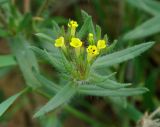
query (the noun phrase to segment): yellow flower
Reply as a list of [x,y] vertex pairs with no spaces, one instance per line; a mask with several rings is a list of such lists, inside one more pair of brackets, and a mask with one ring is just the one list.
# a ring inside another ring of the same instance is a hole
[[78,25],[76,21],[73,20],[69,21],[68,26],[68,27],[73,28],[79,27],[78,26]]
[[92,33],[89,33],[88,38],[89,43],[93,43],[94,39],[94,37]]
[[92,56],[95,56],[99,54],[98,48],[94,45],[89,45],[87,49],[87,53]]
[[100,49],[104,49],[106,47],[106,43],[105,40],[98,40],[97,44],[97,48]]
[[87,61],[90,62],[95,56],[99,54],[98,47],[97,49],[96,45],[89,45],[87,49]]
[[78,25],[76,21],[71,20],[70,22],[69,20],[68,27],[69,27],[71,31],[70,32],[72,33],[70,33],[72,37],[74,37],[76,32],[76,27],[77,29]]
[[59,38],[55,40],[55,47],[64,47],[65,46],[64,41],[64,37],[63,36],[59,37]]
[[72,38],[70,44],[72,47],[77,48],[81,47],[82,45],[82,41],[78,38]]

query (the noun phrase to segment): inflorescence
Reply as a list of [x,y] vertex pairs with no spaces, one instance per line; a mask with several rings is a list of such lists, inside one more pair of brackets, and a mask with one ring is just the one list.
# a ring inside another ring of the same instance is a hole
[[[77,22],[72,20],[70,22],[69,20],[68,26],[70,30],[70,37],[71,37],[69,41],[69,42],[66,42],[64,37],[62,36],[61,36],[55,40],[55,47],[60,48],[62,48],[64,51],[66,48],[67,43],[69,43],[69,47],[67,48],[75,48],[77,50],[81,51],[81,48],[86,46],[85,45],[84,42],[81,41],[80,38],[76,37],[76,29],[78,26]],[[87,58],[88,62],[89,62],[98,55],[100,54],[101,50],[104,50],[102,49],[107,48],[107,44],[106,40],[102,39],[103,40],[99,40],[98,39],[97,44],[93,44],[94,40],[94,36],[93,33],[89,33],[88,36],[88,40],[87,40],[89,45],[86,49],[87,54]],[[80,55],[80,51],[79,54],[77,55]]]
[[[73,63],[74,61],[76,66],[76,67],[75,71],[79,73],[79,77],[82,77],[82,79],[84,78],[88,70],[89,69],[87,69],[98,56],[102,54],[100,53],[104,51],[103,50],[108,48],[107,45],[107,40],[103,39],[96,39],[95,35],[92,33],[88,33],[87,38],[85,41],[82,41],[77,35],[76,30],[78,26],[78,24],[76,21],[71,20],[68,24],[68,27],[69,35],[67,31],[66,35],[61,36],[57,37],[55,41],[54,46],[60,49],[65,54],[66,58]],[[76,57],[73,57],[74,56]]]

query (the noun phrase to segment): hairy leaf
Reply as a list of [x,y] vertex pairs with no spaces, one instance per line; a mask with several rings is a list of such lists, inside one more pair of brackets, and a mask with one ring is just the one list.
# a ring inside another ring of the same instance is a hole
[[68,102],[72,97],[74,95],[76,91],[75,90],[71,85],[72,84],[67,84],[69,85],[65,85],[52,99],[37,112],[34,116],[35,117],[39,117],[52,110],[56,109],[58,106],[63,105],[63,104]]
[[35,35],[39,37],[49,41],[49,42],[53,42],[53,39],[47,35],[43,33],[36,33]]
[[0,67],[2,67],[13,66],[17,64],[17,63],[13,56],[11,55],[1,55],[0,58]]
[[27,87],[26,89],[25,89],[22,91],[10,97],[6,100],[0,104],[0,118],[7,110],[14,102],[18,97],[25,93],[28,89]]
[[91,17],[87,17],[84,22],[84,23],[81,28],[77,34],[78,37],[81,38],[82,38],[87,34],[91,20]]
[[39,72],[39,68],[35,55],[31,49],[29,48],[29,44],[26,40],[22,35],[18,35],[14,37],[11,37],[9,40],[9,42],[10,46],[12,51],[16,58],[18,64],[21,70],[25,80],[27,84],[28,85],[34,88],[38,87],[39,85],[40,87],[40,84],[36,78],[34,77],[32,69],[34,68],[37,72]]
[[134,6],[147,12],[153,15],[159,15],[160,13],[160,2],[159,2],[155,0],[127,0],[127,2]]
[[113,97],[118,96],[125,96],[123,97],[127,96],[130,96],[142,94],[148,91],[148,89],[144,88],[123,88],[116,90],[110,90],[99,88],[96,86],[96,87],[91,89],[91,86],[89,89],[90,84],[89,86],[86,87],[88,88],[83,89],[85,88],[79,88],[78,91],[82,94],[86,95],[99,96],[115,96]]
[[138,39],[142,38],[147,37],[160,32],[160,22],[159,24],[160,20],[160,16],[155,16],[157,17],[154,17],[151,19],[145,22],[139,26],[129,32],[124,35],[123,39],[126,40],[135,39],[133,40]]
[[99,68],[103,67],[112,66],[115,64],[122,63],[120,62],[126,61],[135,57],[139,55],[151,47],[154,43],[155,42],[147,42],[149,43],[144,43],[128,48],[121,51],[116,52],[111,54],[100,57],[93,63],[92,68]]
[[116,89],[123,88],[127,86],[130,86],[132,84],[130,83],[119,83],[115,81],[108,79],[103,82],[97,83],[97,86],[107,89]]

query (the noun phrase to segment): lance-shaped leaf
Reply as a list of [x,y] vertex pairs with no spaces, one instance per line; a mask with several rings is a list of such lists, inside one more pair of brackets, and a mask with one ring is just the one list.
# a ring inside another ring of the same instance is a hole
[[50,42],[53,42],[53,38],[52,38],[49,36],[43,33],[36,33],[35,35]]
[[88,31],[91,20],[91,17],[87,17],[87,19],[85,19],[84,23],[81,28],[77,34],[78,37],[82,39],[87,33]]
[[10,1],[8,0],[1,0],[0,2],[0,6],[5,3]]
[[93,33],[94,37],[96,35],[95,30],[92,19],[90,15],[89,16],[87,12],[86,14],[86,12],[82,10],[82,12],[81,10],[82,16],[84,20],[84,21],[88,18],[90,17],[91,19],[88,27],[88,31],[91,33]]
[[131,31],[125,34],[123,38],[124,40],[128,40],[132,39],[136,40],[135,39],[145,38],[144,37],[150,36],[152,35],[160,32],[160,16],[155,16],[157,17],[154,17],[151,19],[145,22]]
[[96,39],[99,40],[101,39],[101,27],[98,25],[96,25]]
[[106,81],[99,83],[97,83],[97,86],[107,89],[118,89],[126,87],[131,85],[131,83],[119,83],[115,81],[108,79]]
[[142,94],[148,91],[148,89],[144,88],[122,88],[117,90],[113,90],[103,89],[93,85],[84,85],[83,87],[79,87],[78,91],[82,94],[86,95],[99,96],[111,96],[116,97],[116,96],[120,97],[121,96],[123,97],[137,95]]
[[98,74],[95,72],[91,72],[91,73],[88,79],[90,81],[88,82],[97,83],[101,83],[112,77],[117,73],[115,72],[105,76],[103,74],[103,76],[99,74]]
[[61,59],[59,54],[58,53],[60,52],[54,53],[50,53],[45,50],[43,50],[34,46],[29,47],[34,51],[42,58],[47,61],[55,67],[59,69],[60,70],[64,71],[64,67],[62,63],[62,59],[61,61],[62,57]]
[[61,32],[61,30],[58,24],[53,20],[52,19],[53,29],[53,33],[55,37],[57,37],[62,34],[60,34]]
[[20,35],[18,35],[13,38],[14,37],[9,38],[9,42],[12,52],[16,58],[18,64],[21,70],[25,80],[27,84],[28,85],[34,88],[38,87],[39,85],[40,87],[40,84],[36,78],[34,76],[32,71],[33,67],[38,73],[39,71],[39,69],[37,61],[35,55],[31,49],[29,49],[29,44],[23,36],[19,34]]
[[32,17],[30,13],[28,13],[24,14],[24,15],[21,22],[20,21],[19,25],[17,29],[19,33],[20,32],[23,30],[28,30],[28,32],[31,28],[32,24]]
[[[47,79],[46,77],[44,77],[44,76],[38,73],[34,70],[33,72],[34,72],[34,74],[37,79],[38,80],[41,82],[41,84],[44,84],[41,87],[43,87],[44,89],[48,89],[49,91],[51,91],[50,93],[53,93],[53,92],[55,93],[58,92],[60,90],[60,86],[57,85],[57,84]],[[43,87],[44,86],[44,87]]]
[[29,88],[27,88],[22,91],[10,97],[6,100],[0,104],[0,118],[7,110],[14,102],[17,98],[26,92]]
[[154,43],[155,42],[147,42],[149,43],[144,43],[128,48],[121,51],[118,51],[114,53],[100,57],[93,63],[92,68],[98,68],[112,66],[115,64],[117,64],[122,62],[133,58],[139,55],[151,47]]
[[160,2],[159,2],[155,0],[126,0],[127,2],[134,6],[147,12],[153,15],[159,15],[160,13]]
[[73,96],[76,92],[76,91],[71,84],[68,84],[64,86],[52,99],[37,112],[34,116],[35,117],[39,117],[45,114],[46,113],[47,113],[52,110],[53,110],[62,105],[65,103],[67,103]]
[[13,56],[11,55],[1,55],[0,58],[0,67],[13,66],[17,64],[17,63]]

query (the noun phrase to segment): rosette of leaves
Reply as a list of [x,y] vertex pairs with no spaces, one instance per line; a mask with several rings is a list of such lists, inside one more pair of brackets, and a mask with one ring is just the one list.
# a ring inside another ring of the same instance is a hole
[[86,12],[82,11],[82,14],[84,21],[80,29],[77,22],[72,20],[68,22],[68,28],[63,27],[59,27],[57,23],[53,21],[53,29],[54,37],[44,33],[37,33],[36,35],[46,43],[51,43],[51,49],[53,50],[42,49],[32,46],[31,48],[43,58],[49,61],[60,73],[60,79],[63,84],[57,84],[52,81],[50,81],[41,75],[35,72],[36,78],[44,84],[51,84],[52,90],[56,93],[54,97],[50,99],[48,103],[41,108],[33,117],[38,117],[66,103],[77,94],[93,96],[99,96],[103,97],[107,96],[120,97],[124,97],[136,95],[141,94],[147,91],[147,89],[142,87],[134,88],[130,87],[131,83],[120,83],[113,79],[114,73],[107,74],[102,72],[111,66],[126,61],[135,57],[139,55],[151,47],[155,42],[151,42],[143,43],[120,51],[112,52],[114,53],[109,53],[113,48],[116,43],[116,41],[110,45],[109,44],[107,35],[101,36],[101,29],[97,24],[95,28],[91,17]]

